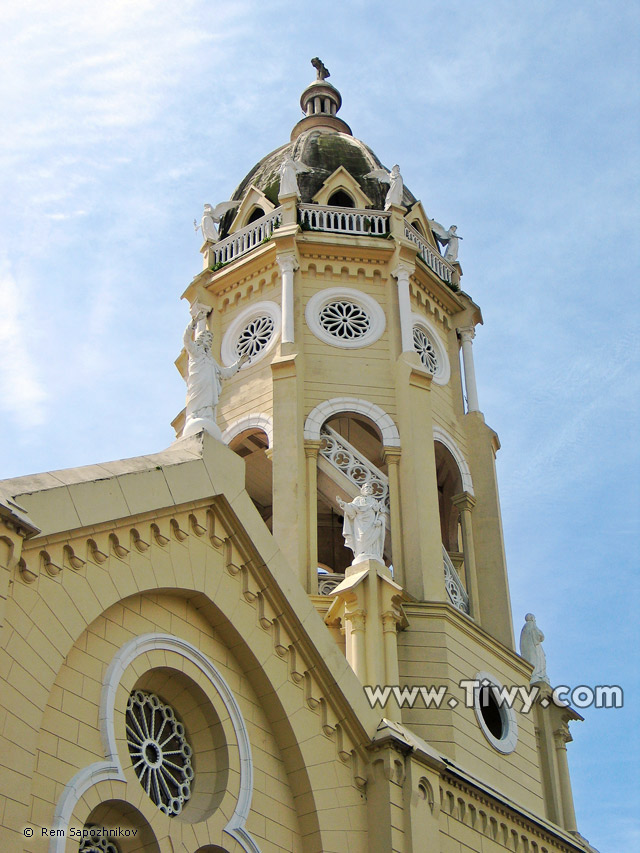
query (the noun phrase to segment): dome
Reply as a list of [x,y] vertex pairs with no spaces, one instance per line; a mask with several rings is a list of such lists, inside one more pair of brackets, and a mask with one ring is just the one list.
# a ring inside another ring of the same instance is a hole
[[[363,142],[351,135],[349,127],[335,115],[340,106],[341,100],[339,92],[322,78],[305,89],[301,98],[301,105],[307,114],[293,129],[291,141],[268,154],[256,164],[241,182],[230,198],[241,202],[252,185],[261,191],[274,205],[278,206],[279,168],[285,159],[291,158],[302,162],[310,170],[298,174],[298,184],[302,203],[310,203],[327,179],[341,166],[354,178],[372,202],[371,209],[383,210],[388,186],[376,178],[366,177],[372,170],[385,168],[370,148]],[[235,214],[230,211],[221,221],[221,237],[226,236]],[[404,205],[410,209],[416,202],[416,198],[405,186],[403,200]],[[318,98],[317,92],[328,96]],[[314,101],[318,109],[313,113]]]

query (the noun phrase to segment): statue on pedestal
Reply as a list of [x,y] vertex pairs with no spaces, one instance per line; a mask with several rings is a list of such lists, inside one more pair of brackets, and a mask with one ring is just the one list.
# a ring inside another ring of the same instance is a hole
[[245,353],[231,367],[223,368],[218,365],[211,352],[213,336],[206,326],[206,321],[212,309],[208,306],[195,302],[191,308],[192,319],[185,331],[183,341],[188,357],[186,416],[182,437],[193,435],[204,430],[221,441],[222,435],[216,421],[216,410],[222,386],[222,380],[232,377],[249,358]]
[[540,682],[550,683],[546,671],[546,656],[541,644],[544,640],[544,635],[537,625],[533,614],[530,613],[525,615],[525,624],[522,629],[520,637],[520,653],[534,668],[530,681],[531,685]]
[[404,186],[399,165],[395,164],[390,173],[385,169],[377,169],[370,172],[364,177],[373,177],[384,183],[390,184],[385,200],[384,210],[386,210],[392,205],[403,207],[403,202]]
[[437,241],[441,245],[446,245],[446,250],[444,255],[444,259],[450,262],[456,261],[458,256],[459,240],[464,238],[457,236],[457,226],[453,225],[448,229],[444,229],[442,225],[436,221],[430,219],[429,224]]
[[220,203],[214,208],[209,204],[205,204],[203,214],[200,225],[199,226],[194,218],[194,231],[200,230],[204,241],[214,243],[218,241],[219,235],[217,227],[225,213],[239,206],[240,201],[229,201]]
[[300,199],[300,193],[297,181],[297,173],[310,171],[309,167],[300,161],[288,157],[282,163],[279,168],[280,182],[278,196],[281,197],[294,194]]
[[354,555],[352,566],[371,558],[383,564],[383,555],[385,536],[385,520],[386,510],[383,502],[374,497],[374,486],[369,482],[365,482],[361,488],[361,493],[350,503],[345,502],[338,496],[337,501],[344,513],[343,534],[346,546],[352,550]]

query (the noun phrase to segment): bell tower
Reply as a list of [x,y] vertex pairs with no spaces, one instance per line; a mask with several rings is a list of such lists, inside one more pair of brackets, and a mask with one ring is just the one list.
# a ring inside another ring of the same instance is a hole
[[[234,192],[216,234],[203,228],[203,268],[182,295],[188,302],[208,305],[215,358],[227,368],[248,357],[222,389],[216,419],[225,443],[245,460],[246,489],[289,565],[363,685],[401,685],[423,700],[406,702],[391,694],[380,702],[385,719],[379,735],[380,751],[402,752],[415,736],[432,750],[430,775],[401,783],[430,802],[429,818],[415,824],[411,806],[406,831],[439,845],[446,813],[474,830],[479,851],[483,835],[509,844],[520,837],[516,825],[490,816],[481,799],[506,797],[546,839],[547,849],[586,849],[577,833],[566,760],[567,722],[580,716],[551,702],[546,688],[522,711],[496,703],[502,688],[529,684],[533,669],[515,650],[495,462],[500,440],[482,414],[473,361],[473,342],[482,312],[463,288],[456,227],[443,228],[426,198],[424,204],[406,187],[400,166],[388,170],[337,114],[343,102],[320,59],[312,60],[318,76],[301,94],[302,118],[294,125],[289,142],[258,161]],[[343,536],[345,506],[356,499],[365,483],[382,508],[385,529],[380,558],[356,564]],[[371,808],[389,811],[395,795],[390,775],[367,782]],[[446,689],[447,701],[429,703],[421,691],[433,685]],[[173,421],[179,440],[184,424],[184,412]],[[376,839],[368,849],[392,849]],[[185,353],[176,362],[185,376]]]

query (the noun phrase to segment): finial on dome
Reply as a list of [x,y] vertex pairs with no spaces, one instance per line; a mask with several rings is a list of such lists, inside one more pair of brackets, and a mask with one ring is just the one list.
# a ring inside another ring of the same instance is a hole
[[324,80],[330,76],[330,72],[318,57],[316,57],[311,59],[312,66],[316,69],[317,73],[317,80]]
[[310,60],[312,65],[316,70],[317,77],[302,93],[300,103],[305,117],[293,129],[291,139],[295,139],[300,133],[313,127],[342,132],[352,135],[349,126],[336,116],[342,103],[340,92],[326,79],[330,76],[329,70],[317,56]]

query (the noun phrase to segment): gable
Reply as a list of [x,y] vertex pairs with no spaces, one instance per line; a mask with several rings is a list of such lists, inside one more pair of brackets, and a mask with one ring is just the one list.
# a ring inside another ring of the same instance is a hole
[[364,192],[357,181],[343,166],[339,166],[327,179],[319,190],[313,197],[312,201],[322,205],[328,205],[330,197],[335,193],[341,190],[353,198],[355,208],[362,209],[372,207],[372,201]]

